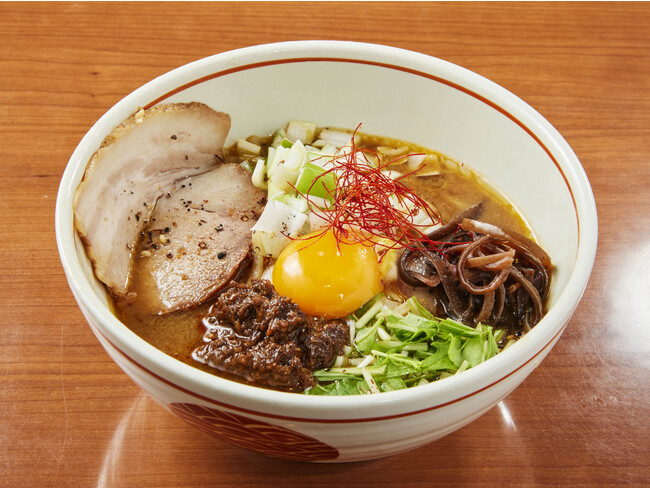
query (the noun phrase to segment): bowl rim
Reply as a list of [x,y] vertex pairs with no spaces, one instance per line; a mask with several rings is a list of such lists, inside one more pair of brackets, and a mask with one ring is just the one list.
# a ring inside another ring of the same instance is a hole
[[[87,312],[98,319],[98,327],[92,330],[134,365],[172,386],[202,401],[256,415],[307,422],[311,421],[354,422],[367,421],[411,415],[443,407],[479,393],[506,379],[548,352],[563,331],[586,287],[595,258],[598,226],[595,202],[587,176],[576,155],[561,135],[544,117],[522,100],[504,88],[476,73],[433,56],[389,46],[348,41],[294,41],[250,46],[209,56],[176,68],[143,85],[113,105],[86,133],[70,158],[59,186],[55,214],[56,240],[62,264],[73,294]],[[524,124],[529,135],[533,135],[555,161],[572,195],[578,227],[578,243],[575,266],[555,304],[535,328],[506,350],[487,361],[458,375],[414,388],[375,395],[334,397],[304,395],[264,389],[227,380],[196,369],[165,354],[141,339],[118,320],[93,292],[90,284],[84,280],[81,263],[76,254],[71,198],[76,188],[75,178],[88,162],[80,159],[90,149],[96,149],[103,138],[113,127],[143,106],[160,102],[175,88],[207,79],[205,72],[232,72],[257,63],[283,64],[297,59],[355,62],[396,67],[408,72],[423,73],[456,85],[489,101]]]

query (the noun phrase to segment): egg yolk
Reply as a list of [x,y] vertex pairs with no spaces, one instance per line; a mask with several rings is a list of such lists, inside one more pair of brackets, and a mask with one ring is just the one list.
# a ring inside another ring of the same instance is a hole
[[272,280],[278,294],[290,297],[304,312],[313,315],[320,315],[332,318],[345,316],[353,312],[369,300],[383,289],[377,254],[373,248],[360,243],[343,241],[338,242],[333,232],[329,230],[324,233],[311,234],[300,240],[294,240],[282,251],[275,264],[272,275]]

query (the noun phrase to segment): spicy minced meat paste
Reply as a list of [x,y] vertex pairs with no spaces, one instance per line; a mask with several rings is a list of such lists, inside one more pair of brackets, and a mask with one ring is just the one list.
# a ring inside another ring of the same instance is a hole
[[208,329],[204,337],[204,343],[193,352],[194,359],[222,371],[242,377],[255,384],[290,391],[301,391],[314,385],[313,371],[331,366],[348,342],[349,328],[342,319],[329,320],[304,314],[291,299],[279,295],[268,280],[253,280],[250,284],[234,283],[219,295],[203,322]]

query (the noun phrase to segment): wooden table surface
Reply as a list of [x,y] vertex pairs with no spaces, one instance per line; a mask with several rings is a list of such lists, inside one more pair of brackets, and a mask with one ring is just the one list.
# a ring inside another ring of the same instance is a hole
[[[256,486],[452,486],[457,487],[552,486],[582,487],[650,486],[650,243],[650,92],[650,3],[504,3],[242,3],[174,3],[0,3],[0,171],[8,186],[0,194],[0,487],[84,486]],[[254,44],[298,39],[330,39],[374,42],[419,51],[463,66],[497,82],[530,103],[562,133],[582,161],[593,188],[599,211],[600,234],[596,263],[585,296],[557,346],[525,382],[495,408],[465,428],[423,448],[379,461],[339,465],[311,465],[268,459],[204,435],[161,409],[120,371],[93,336],[70,293],[58,258],[54,233],[54,208],[58,185],[68,159],[85,132],[114,103],[144,83],[176,67],[208,55]]]

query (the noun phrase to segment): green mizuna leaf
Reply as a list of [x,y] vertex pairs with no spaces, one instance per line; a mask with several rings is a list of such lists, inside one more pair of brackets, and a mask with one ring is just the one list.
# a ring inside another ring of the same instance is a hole
[[377,340],[377,332],[380,325],[381,325],[382,320],[380,317],[371,327],[367,327],[358,331],[355,341],[356,349],[361,353],[365,355],[370,353],[374,347]]
[[495,334],[502,335],[502,331],[495,331],[489,325],[479,324],[474,328],[453,320],[436,318],[414,298],[407,300],[408,308],[399,307],[392,312],[384,303],[384,294],[379,294],[350,317],[356,329],[355,347],[349,360],[345,359],[340,364],[351,364],[347,366],[317,371],[313,374],[320,383],[305,393],[312,395],[355,395],[398,390],[423,384],[456,374],[473,367],[496,355],[499,351]]
[[430,350],[435,350],[430,355],[422,360],[421,367],[422,371],[429,371],[452,370],[458,366],[449,358],[449,342],[439,341],[434,345],[430,346]]

